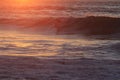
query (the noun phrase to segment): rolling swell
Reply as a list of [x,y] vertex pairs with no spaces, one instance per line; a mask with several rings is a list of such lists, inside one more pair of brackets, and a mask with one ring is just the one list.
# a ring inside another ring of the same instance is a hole
[[[41,32],[41,28],[42,30],[43,31],[48,30],[48,31],[52,29],[56,30],[55,33],[56,34],[75,34],[92,35],[107,35],[120,33],[120,18],[106,17],[99,17],[92,16],[83,18],[65,17],[51,17],[36,19],[1,19],[0,22],[1,20],[0,24],[14,25],[19,26],[20,31],[21,30],[23,30],[27,31],[32,30],[36,32]],[[1,29],[4,26],[0,26]]]

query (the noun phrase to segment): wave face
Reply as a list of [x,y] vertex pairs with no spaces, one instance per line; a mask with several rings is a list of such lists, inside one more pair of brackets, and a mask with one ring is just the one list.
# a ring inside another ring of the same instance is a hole
[[7,5],[1,5],[0,8],[0,18],[32,18],[49,17],[78,17],[95,16],[103,16],[116,17],[120,17],[120,1],[118,0],[86,0],[88,1],[80,0],[69,0],[69,1],[67,0],[62,2],[58,0],[58,1],[53,2],[52,0],[51,3],[47,4],[48,3],[44,4],[40,4],[25,6],[18,7]]
[[120,18],[103,17],[99,17],[89,16],[91,17],[81,18],[68,18],[64,17],[54,18],[48,18],[32,19],[0,19],[0,29],[3,30],[18,30],[24,32],[29,32],[45,34],[69,34],[86,35],[108,35],[117,34],[117,36],[115,36],[120,38],[118,34],[120,34]]

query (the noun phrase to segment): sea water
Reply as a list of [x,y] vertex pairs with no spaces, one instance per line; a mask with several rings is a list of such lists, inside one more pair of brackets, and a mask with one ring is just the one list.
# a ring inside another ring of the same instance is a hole
[[84,58],[101,59],[108,59],[119,60],[120,54],[119,55],[120,51],[119,49],[120,45],[120,40],[109,40],[89,39],[84,38],[79,36],[71,35],[43,35],[29,34],[14,32],[4,32],[4,31],[0,33],[0,55],[5,56],[31,56],[41,58],[47,58],[54,59],[58,58],[63,59],[73,59]]
[[[98,39],[87,39],[79,36],[73,35],[46,35],[22,33],[23,32],[15,32],[11,30],[9,31],[5,31],[1,30],[0,33],[0,55],[9,56],[32,56],[42,58],[53,58],[51,59],[58,58],[75,58],[73,59],[80,58],[86,58],[105,59],[120,59],[120,40],[114,39],[102,39],[104,40]],[[7,6],[9,5],[4,6],[0,6],[0,19],[14,19],[21,18],[38,19],[42,17],[78,17],[95,16],[99,16],[116,17],[120,17],[120,1],[118,0],[107,0],[91,1],[93,0],[87,1],[80,0],[76,0],[72,2],[70,1],[69,3],[69,1],[62,3],[63,2],[60,3],[43,5],[44,7],[41,8],[41,5],[25,7],[18,7],[20,8],[13,7]],[[1,27],[5,27],[4,24],[0,25]],[[13,26],[11,23],[11,25],[7,24],[7,26]]]

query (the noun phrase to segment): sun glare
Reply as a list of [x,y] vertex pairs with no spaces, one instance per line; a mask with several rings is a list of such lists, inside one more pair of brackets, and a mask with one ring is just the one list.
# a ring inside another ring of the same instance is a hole
[[13,6],[19,6],[17,7],[22,6],[32,5],[34,2],[33,0],[8,0],[10,1],[7,0],[7,4]]
[[14,0],[13,4],[14,3],[17,5],[22,5],[20,6],[25,5],[30,5],[32,0]]
[[33,0],[15,0],[16,3],[25,4],[26,4],[32,1]]
[[44,5],[50,4],[56,2],[53,0],[3,0],[1,4],[3,6],[11,6],[18,7],[25,6],[23,7],[27,6],[31,6]]

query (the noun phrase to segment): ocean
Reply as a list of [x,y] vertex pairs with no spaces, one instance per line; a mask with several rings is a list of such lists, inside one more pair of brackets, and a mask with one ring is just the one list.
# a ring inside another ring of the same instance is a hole
[[120,80],[120,0],[0,0],[0,80]]
[[28,34],[23,33],[16,31],[17,32],[9,31],[1,31],[0,34],[0,55],[3,56],[13,56],[20,57],[31,56],[44,59],[78,59],[85,58],[92,59],[105,60],[103,59],[112,60],[120,60],[120,54],[119,56],[120,50],[120,40],[114,40],[104,39],[106,40],[98,39],[89,39],[87,38],[74,35],[52,35]]
[[[120,1],[118,0],[108,0],[102,1],[104,0],[98,1],[93,0],[95,1],[89,0],[91,1],[74,0],[76,1],[69,0],[71,1],[62,2],[58,2],[41,5],[23,6],[19,6],[15,7],[15,6],[4,5],[0,6],[0,55],[9,56],[32,56],[40,58],[49,58],[53,59],[58,58],[67,59],[86,58],[99,59],[103,59],[120,60],[120,40],[118,39],[106,39],[108,38],[102,39],[88,38],[81,36],[77,34],[76,35],[70,34],[71,35],[63,34],[58,34],[60,35],[55,34],[56,30],[52,27],[57,25],[53,24],[50,24],[53,22],[49,22],[51,17],[52,18],[82,18],[90,16],[97,16],[95,17],[101,16],[115,18],[120,18]],[[37,32],[43,32],[48,34],[44,35]],[[47,35],[52,33],[48,31],[52,31],[54,33],[51,35]],[[44,17],[45,18],[49,18],[49,19],[44,21]],[[43,21],[39,22],[41,18]],[[67,24],[69,23],[65,23],[63,24]],[[75,26],[76,25],[72,26],[75,27]],[[34,34],[31,33],[34,32]],[[60,22],[59,20],[58,23]],[[75,24],[77,23],[72,23]]]

